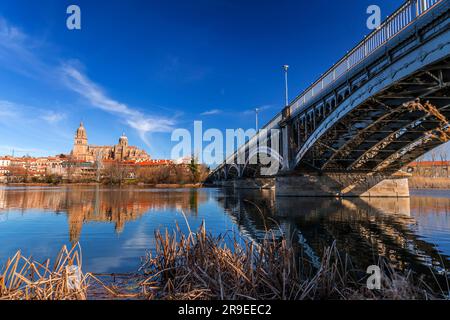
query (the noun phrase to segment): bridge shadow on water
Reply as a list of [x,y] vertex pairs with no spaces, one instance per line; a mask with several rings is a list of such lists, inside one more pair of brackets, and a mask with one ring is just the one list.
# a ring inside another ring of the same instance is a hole
[[427,283],[436,284],[435,276],[445,288],[444,271],[450,268],[449,246],[445,242],[442,248],[436,244],[426,230],[434,226],[440,232],[446,228],[450,233],[450,198],[444,197],[414,196],[410,198],[287,198],[277,197],[269,190],[259,191],[224,189],[217,200],[233,218],[243,234],[257,241],[264,237],[266,230],[274,231],[277,237],[285,237],[287,241],[318,265],[325,248],[335,243],[338,250],[343,253],[347,253],[356,268],[364,270],[369,266],[377,263],[381,257],[386,259],[392,267],[398,270],[411,270],[425,276]]

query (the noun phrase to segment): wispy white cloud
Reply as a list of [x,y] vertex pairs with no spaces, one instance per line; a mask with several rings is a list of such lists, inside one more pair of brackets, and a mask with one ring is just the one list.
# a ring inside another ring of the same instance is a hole
[[[65,147],[61,148],[61,144],[64,146],[72,140],[72,134],[68,132],[67,128],[55,125],[64,118],[64,115],[55,111],[47,110],[33,106],[2,100],[0,100],[0,129],[2,138],[0,142],[8,142],[9,144],[0,145],[0,154],[11,154],[12,150],[15,150],[15,155],[20,156],[24,155],[41,156],[52,154],[60,153],[65,151]],[[49,148],[52,142],[57,144],[61,149],[58,151]]]
[[259,111],[260,112],[265,111],[272,108],[274,106],[270,105],[263,105],[261,106],[257,106],[251,109],[246,110],[241,113],[244,115],[254,115],[257,108]]
[[[137,131],[142,140],[148,145],[147,134],[155,132],[168,132],[172,130],[175,124],[175,118],[162,117],[144,112],[113,99],[108,96],[100,86],[88,78],[79,66],[72,62],[66,62],[60,65],[59,62],[50,63],[43,58],[42,49],[42,43],[38,42],[18,28],[10,24],[4,18],[0,17],[0,68],[4,67],[31,78],[45,79],[53,83],[62,83],[68,89],[78,94],[89,102],[93,108],[94,107],[117,116],[129,126]],[[64,119],[65,115],[55,112],[46,112],[40,118],[50,123],[55,123]],[[0,112],[5,114],[12,115],[6,108],[0,106]],[[48,57],[48,43],[45,47]]]
[[[245,110],[240,112],[240,114],[246,116],[255,114],[255,110],[258,109],[260,113],[261,112],[271,109],[274,106],[270,105],[260,105],[262,106],[253,107],[255,108]],[[210,116],[214,115],[223,114],[229,115],[232,113],[219,109],[212,109],[199,114],[202,116]],[[233,115],[235,114],[234,112]]]
[[18,116],[18,111],[15,104],[9,101],[1,100],[0,101],[0,121],[3,120],[9,120]]
[[51,77],[51,73],[44,62],[34,53],[44,44],[34,40],[34,39],[23,32],[19,28],[8,23],[6,19],[0,17],[0,67],[11,70],[20,74],[33,78],[41,78],[42,75],[46,75],[47,77]]
[[10,154],[14,152],[16,156],[26,155],[26,154],[30,155],[39,154],[48,154],[57,153],[53,150],[47,150],[35,148],[29,148],[17,146],[5,145],[0,145],[0,152],[4,154]]
[[199,115],[203,116],[207,116],[216,115],[222,113],[222,110],[218,109],[211,109],[213,110],[209,110],[204,112]]
[[38,122],[42,120],[52,124],[55,124],[65,119],[67,115],[65,113],[47,109],[43,110],[44,109],[34,106],[26,105],[10,101],[4,100],[0,100],[0,121],[4,120],[10,123],[12,120],[19,121],[22,125],[26,123]]
[[24,35],[17,27],[11,26],[8,23],[4,18],[0,17],[0,39],[2,39],[4,44],[8,45],[10,42],[18,40],[22,40],[24,39]]
[[41,116],[41,120],[42,119],[48,123],[53,124],[59,123],[61,121],[65,119],[66,119],[67,115],[64,113],[53,111],[47,111]]
[[174,119],[146,114],[123,103],[117,101],[107,96],[105,92],[97,84],[92,81],[76,67],[72,64],[66,64],[62,66],[61,71],[64,81],[68,88],[77,93],[89,101],[92,106],[109,113],[119,116],[132,128],[138,132],[142,140],[148,144],[147,137],[147,133],[162,132],[168,132],[172,130],[175,124]]

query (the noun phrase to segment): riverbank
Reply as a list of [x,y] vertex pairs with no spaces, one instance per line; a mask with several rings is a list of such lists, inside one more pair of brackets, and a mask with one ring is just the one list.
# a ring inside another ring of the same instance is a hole
[[85,183],[62,183],[58,184],[48,183],[0,183],[0,186],[9,187],[19,187],[17,186],[26,187],[49,187],[49,186],[53,187],[58,186],[58,187],[63,186],[105,186],[112,187],[110,186],[119,187],[123,186],[129,187],[127,186],[134,187],[132,186],[141,187],[159,189],[176,189],[185,188],[189,189],[202,188],[206,186],[202,183],[192,184],[157,184],[135,183],[111,184],[98,183],[94,182],[87,182]]
[[[65,182],[59,183],[0,183],[0,186],[11,186],[13,187],[22,186],[26,187],[53,186],[114,186],[118,187],[123,186],[132,186],[159,189],[175,189],[186,188],[193,189],[213,186],[212,185],[203,183],[188,183],[184,184],[178,183],[166,183],[168,184],[160,183],[147,183],[132,181],[126,181],[121,184],[116,184],[92,182],[77,182],[69,183]],[[450,178],[438,178],[416,177],[411,177],[409,180],[409,187],[412,189],[425,189],[450,190]]]
[[[329,299],[338,300],[391,299],[439,299],[441,294],[432,292],[429,286],[414,277],[413,272],[402,272],[394,270],[381,260],[378,265],[381,271],[381,290],[371,290],[367,288],[368,275],[365,270],[356,270],[347,256],[340,253],[334,245],[326,249],[318,266],[314,265],[308,258],[288,245],[286,240],[276,240],[273,234],[268,233],[263,241],[257,243],[249,241],[242,243],[237,241],[235,237],[212,236],[202,227],[198,232],[185,235],[179,231],[172,234],[155,231],[156,250],[145,258],[141,268],[136,273],[118,276],[127,281],[110,283],[99,279],[105,276],[81,272],[81,248],[78,244],[70,250],[64,247],[53,265],[50,261],[41,264],[24,258],[19,252],[8,261],[4,269],[0,271],[0,300],[66,300],[111,299],[214,300],[317,300]],[[225,246],[225,239],[235,239],[231,246]]]
[[433,189],[446,190],[450,190],[450,178],[440,178],[422,177],[414,176],[410,178],[409,179],[409,187],[412,189]]

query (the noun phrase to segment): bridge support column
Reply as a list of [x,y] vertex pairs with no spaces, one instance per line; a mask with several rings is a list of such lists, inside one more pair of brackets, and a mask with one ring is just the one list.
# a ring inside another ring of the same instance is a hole
[[289,165],[290,161],[289,156],[289,142],[288,144],[289,137],[288,130],[289,130],[288,126],[286,126],[282,128],[282,144],[281,149],[282,147],[283,165],[283,169],[284,171],[288,171],[289,169]]
[[219,187],[229,188],[233,188],[234,186],[234,184],[232,180],[219,180],[221,181],[217,181],[216,180],[215,185]]
[[289,122],[290,118],[290,107],[288,106],[282,110],[282,121],[280,122],[281,132],[281,139],[282,143],[281,147],[283,160],[283,171],[288,171],[290,168],[290,160],[289,140],[290,126]]
[[365,176],[358,174],[338,174],[340,173],[319,175],[315,174],[307,174],[300,176],[281,176],[276,178],[275,188],[276,196],[283,197],[410,197],[408,180],[409,174],[400,172],[390,176]]
[[224,181],[222,185],[224,186],[222,187],[229,188],[233,188],[234,186],[234,181],[232,180],[228,180]]
[[273,178],[256,178],[252,179],[244,179],[234,180],[234,188],[237,189],[255,189],[259,190],[264,189],[273,189],[275,186],[275,179]]

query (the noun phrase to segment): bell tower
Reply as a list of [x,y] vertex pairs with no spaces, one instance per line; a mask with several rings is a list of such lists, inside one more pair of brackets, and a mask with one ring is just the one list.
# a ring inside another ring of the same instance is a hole
[[128,139],[124,132],[119,140],[118,149],[118,155],[117,160],[122,161],[126,160],[127,156],[128,146]]
[[82,160],[86,161],[88,154],[88,141],[86,131],[84,127],[82,122],[81,122],[79,127],[76,132],[74,141],[74,145],[73,149],[72,154],[75,158],[75,159]]

